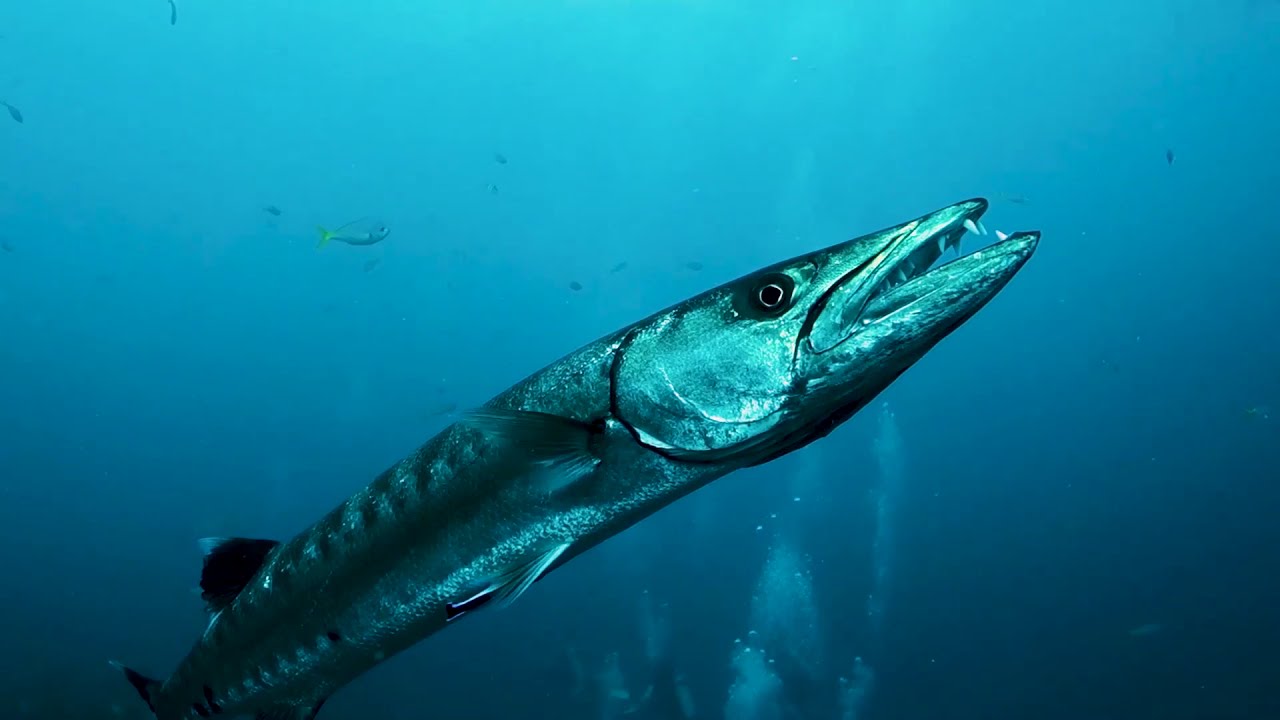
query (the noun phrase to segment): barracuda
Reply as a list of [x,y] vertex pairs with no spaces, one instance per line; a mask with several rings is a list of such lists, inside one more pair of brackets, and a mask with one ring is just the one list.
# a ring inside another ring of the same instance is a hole
[[979,225],[988,202],[975,198],[906,223],[780,263],[703,293],[579,349],[524,380],[435,437],[287,543],[239,538],[206,540],[201,586],[212,616],[208,628],[168,680],[161,682],[116,664],[160,720],[248,714],[260,720],[311,720],[332,693],[372,667],[483,607],[508,605],[554,568],[718,477],[785,455],[833,431],[993,298],[1029,260],[1040,238],[1037,232],[1002,234],[998,243],[934,268],[942,253]]

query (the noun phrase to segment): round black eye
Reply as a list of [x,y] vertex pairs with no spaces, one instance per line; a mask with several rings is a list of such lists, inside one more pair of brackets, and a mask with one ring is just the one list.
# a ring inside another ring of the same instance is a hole
[[780,273],[775,273],[760,279],[753,287],[751,294],[751,300],[757,309],[769,314],[777,314],[786,310],[789,306],[795,285],[790,276]]
[[761,305],[766,309],[773,309],[782,303],[785,298],[785,290],[776,284],[769,284],[759,289],[757,297]]

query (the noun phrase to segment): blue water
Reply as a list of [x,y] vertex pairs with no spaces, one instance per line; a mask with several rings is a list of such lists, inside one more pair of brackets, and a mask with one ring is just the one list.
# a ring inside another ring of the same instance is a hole
[[[723,479],[560,569],[509,610],[468,619],[335,694],[319,718],[639,718],[659,625],[692,717],[733,719],[1280,718],[1280,475],[1280,219],[1280,4],[1269,0],[804,2],[703,0],[509,2],[178,0],[176,26],[164,1],[8,0],[0,8],[0,100],[21,111],[21,124],[0,113],[0,718],[150,717],[106,659],[167,675],[203,628],[197,537],[290,537],[468,409],[566,352],[662,307],[759,267],[975,196],[990,197],[989,228],[1043,230],[1041,250],[1002,295],[889,388],[900,456],[885,461],[879,401],[831,436],[794,456]],[[392,229],[381,245],[316,249],[316,227],[376,216]],[[881,504],[886,468],[895,468],[893,503]]]

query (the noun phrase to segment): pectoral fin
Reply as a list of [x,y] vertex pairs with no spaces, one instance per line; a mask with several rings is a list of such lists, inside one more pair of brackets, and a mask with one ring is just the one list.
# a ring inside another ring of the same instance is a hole
[[494,602],[500,607],[508,607],[518,599],[532,584],[548,571],[558,558],[570,547],[570,543],[563,543],[554,546],[536,555],[492,580],[484,589],[465,599],[455,603],[449,603],[446,607],[446,619],[451,621],[467,612],[475,610],[484,605]]
[[593,441],[601,432],[601,428],[593,424],[552,414],[532,411],[483,408],[469,412],[461,421],[480,431],[508,442],[518,450],[527,454],[519,460],[531,466],[530,479],[549,493],[558,492],[591,473],[599,463],[599,459],[593,452]]

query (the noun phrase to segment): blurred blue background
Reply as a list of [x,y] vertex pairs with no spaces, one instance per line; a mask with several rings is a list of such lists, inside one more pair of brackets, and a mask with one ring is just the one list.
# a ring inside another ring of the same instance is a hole
[[[334,697],[320,718],[610,718],[636,714],[653,661],[645,646],[664,624],[683,689],[681,711],[699,718],[1273,718],[1279,716],[1280,416],[1277,186],[1280,182],[1280,3],[1258,0],[1124,2],[661,0],[496,1],[178,0],[176,26],[161,0],[9,2],[0,7],[0,96],[24,121],[0,120],[0,715],[37,718],[150,716],[105,660],[114,657],[163,677],[202,629],[196,537],[293,535],[469,408],[574,348],[676,301],[761,266],[974,196],[990,197],[989,228],[1044,231],[1038,255],[998,299],[899,380],[876,405],[806,451],[717,482],[564,567],[509,610],[459,625],[385,664]],[[366,215],[385,220],[392,234],[378,246],[316,248],[316,232]],[[771,626],[771,669],[744,662],[741,646]],[[611,705],[620,671],[632,700]],[[855,657],[874,669],[874,684],[860,684]],[[867,613],[867,595],[885,591],[882,613]]]

